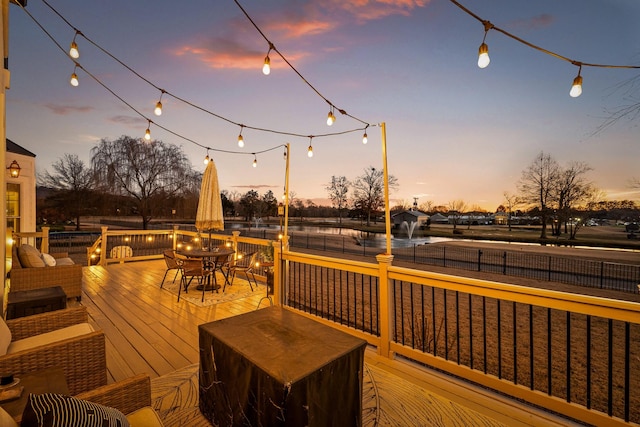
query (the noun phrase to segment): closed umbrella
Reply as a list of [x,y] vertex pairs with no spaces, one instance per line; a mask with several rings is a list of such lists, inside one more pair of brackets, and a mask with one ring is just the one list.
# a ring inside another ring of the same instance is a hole
[[217,170],[213,160],[209,160],[203,175],[195,223],[196,229],[200,232],[209,230],[209,247],[211,238],[210,239],[211,230],[224,230],[224,223],[223,212],[218,181]]

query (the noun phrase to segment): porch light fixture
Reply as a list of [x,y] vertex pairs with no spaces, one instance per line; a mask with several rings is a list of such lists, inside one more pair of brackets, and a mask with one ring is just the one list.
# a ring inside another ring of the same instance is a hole
[[16,160],[13,160],[9,167],[6,168],[9,172],[11,177],[14,178],[18,178],[20,174],[21,168]]

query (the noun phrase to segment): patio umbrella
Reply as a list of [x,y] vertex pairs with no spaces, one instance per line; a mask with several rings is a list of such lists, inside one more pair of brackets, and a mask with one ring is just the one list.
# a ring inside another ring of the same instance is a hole
[[203,175],[196,217],[195,226],[199,232],[205,231],[209,231],[209,247],[211,239],[211,230],[224,230],[224,225],[223,212],[218,181],[217,170],[212,158],[208,163]]

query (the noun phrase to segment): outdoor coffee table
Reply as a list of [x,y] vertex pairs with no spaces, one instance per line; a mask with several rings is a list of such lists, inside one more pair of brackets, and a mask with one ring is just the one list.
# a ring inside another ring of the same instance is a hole
[[339,425],[362,426],[362,384],[365,341],[278,306],[273,306],[245,314],[205,324],[199,326],[200,348],[200,411],[213,425],[228,426],[326,426]]
[[19,376],[20,382],[15,387],[23,386],[24,390],[18,399],[0,403],[0,406],[19,423],[20,423],[24,409],[26,405],[29,394],[55,393],[68,395],[69,391],[64,372],[62,368],[51,368]]
[[7,313],[6,318],[11,319],[52,311],[66,308],[67,297],[63,289],[59,285],[54,287],[42,288],[29,290],[9,292],[8,296]]

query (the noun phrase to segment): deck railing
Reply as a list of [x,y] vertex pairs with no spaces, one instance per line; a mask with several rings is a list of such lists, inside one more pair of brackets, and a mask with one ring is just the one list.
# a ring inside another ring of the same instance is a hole
[[284,303],[326,322],[337,323],[344,330],[367,339],[385,357],[401,356],[465,379],[543,408],[589,424],[608,426],[640,422],[640,396],[635,392],[640,386],[640,377],[633,373],[640,371],[640,304],[459,277],[391,266],[392,257],[378,255],[378,265],[284,251],[281,255],[285,280]]
[[[171,230],[109,230],[105,227],[92,252],[101,264],[161,258],[163,249],[200,245],[231,244],[237,251],[250,252],[272,246],[274,253],[274,299],[277,304],[287,305],[316,319],[363,338],[376,347],[380,355],[391,358],[403,357],[585,423],[604,426],[640,424],[640,376],[634,374],[640,371],[640,304],[635,303],[473,279],[393,266],[393,255],[376,255],[376,262],[359,262],[289,251],[282,242],[240,236],[240,233],[203,235],[193,231]],[[113,247],[128,246],[132,248],[130,256],[116,257]]]

